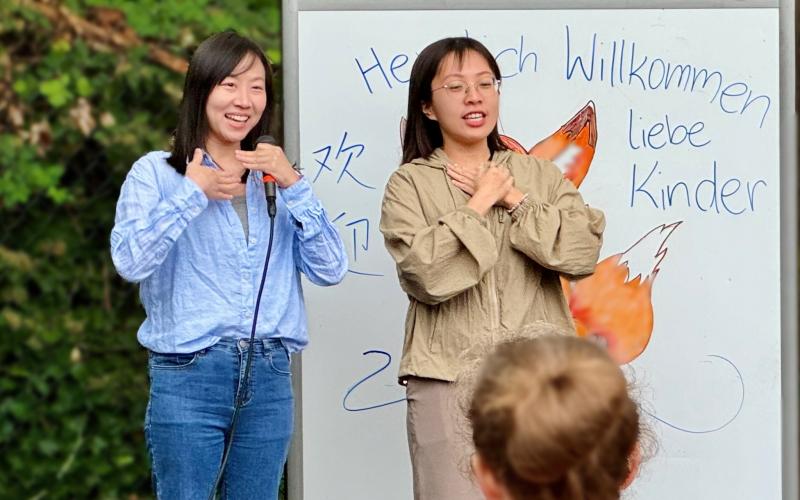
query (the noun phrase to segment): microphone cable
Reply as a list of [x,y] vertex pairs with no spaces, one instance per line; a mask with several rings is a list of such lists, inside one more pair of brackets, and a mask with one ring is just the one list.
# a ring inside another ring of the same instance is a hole
[[224,473],[230,451],[232,444],[239,413],[246,390],[249,384],[249,380],[258,314],[270,260],[273,242],[275,215],[275,210],[273,209],[268,211],[270,220],[269,235],[266,257],[256,302],[248,348],[243,382],[238,387],[235,401],[235,405],[220,467],[208,498],[208,500],[215,500],[217,489]]

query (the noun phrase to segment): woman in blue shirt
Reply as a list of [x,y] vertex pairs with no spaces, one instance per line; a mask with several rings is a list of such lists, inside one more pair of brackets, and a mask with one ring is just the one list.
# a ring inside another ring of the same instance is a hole
[[[239,390],[241,407],[221,486],[224,497],[232,499],[276,498],[292,430],[293,402],[289,364],[291,353],[301,350],[308,341],[300,272],[316,285],[336,285],[347,271],[347,258],[340,238],[308,181],[292,167],[280,147],[256,141],[268,132],[273,99],[272,70],[263,52],[253,41],[229,31],[203,41],[189,63],[172,152],[150,152],[134,163],[122,187],[111,237],[111,254],[118,273],[127,280],[138,283],[146,317],[138,332],[138,340],[149,352],[150,398],[145,419],[145,434],[152,463],[154,488],[159,499],[207,498],[223,461],[223,452]],[[261,307],[256,306],[270,232],[262,175],[271,174],[277,185],[277,214],[274,221],[274,237]],[[251,370],[245,380],[249,340],[255,312],[258,310]]]

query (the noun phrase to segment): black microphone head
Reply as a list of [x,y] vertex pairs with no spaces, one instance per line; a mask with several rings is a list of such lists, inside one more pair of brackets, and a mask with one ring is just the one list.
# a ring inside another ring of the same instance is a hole
[[257,138],[256,144],[265,143],[265,144],[274,145],[278,145],[278,144],[275,138],[271,135],[263,135]]

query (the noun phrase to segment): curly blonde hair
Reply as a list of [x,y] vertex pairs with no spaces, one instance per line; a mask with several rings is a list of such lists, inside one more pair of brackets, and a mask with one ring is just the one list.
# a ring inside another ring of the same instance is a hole
[[601,347],[589,341],[572,336],[546,333],[533,337],[516,338],[500,343],[484,361],[475,379],[467,413],[475,449],[483,461],[514,499],[548,500],[576,499],[607,500],[620,498],[620,488],[629,473],[628,457],[636,446],[640,431],[638,407],[629,395],[627,381],[621,370]]

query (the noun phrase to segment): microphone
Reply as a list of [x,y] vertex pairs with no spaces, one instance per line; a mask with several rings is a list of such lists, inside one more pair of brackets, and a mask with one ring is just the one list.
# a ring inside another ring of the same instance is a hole
[[[269,217],[272,218],[276,215],[276,185],[275,178],[269,174],[264,174],[263,179],[265,190]],[[277,142],[273,136],[269,135],[262,135],[256,140],[256,145],[262,143],[277,146]]]

